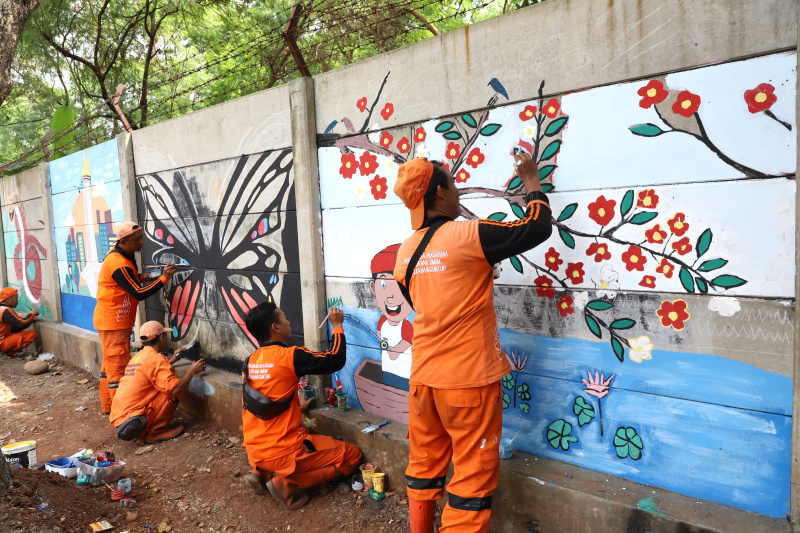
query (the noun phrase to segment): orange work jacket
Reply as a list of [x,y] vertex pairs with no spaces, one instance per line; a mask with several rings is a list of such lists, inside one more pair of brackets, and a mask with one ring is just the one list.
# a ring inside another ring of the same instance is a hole
[[113,400],[109,420],[113,426],[117,427],[129,418],[143,414],[150,403],[154,401],[159,394],[170,394],[180,382],[166,356],[156,351],[153,346],[145,346],[129,362],[121,379]]
[[11,333],[14,333],[22,330],[30,326],[35,320],[35,316],[31,314],[24,318],[20,317],[12,308],[5,306],[0,306],[0,340],[1,340]]

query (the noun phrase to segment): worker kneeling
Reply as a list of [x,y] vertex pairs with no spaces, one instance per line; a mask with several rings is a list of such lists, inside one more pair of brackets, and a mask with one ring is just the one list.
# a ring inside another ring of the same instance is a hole
[[0,291],[0,351],[10,356],[14,355],[24,349],[37,339],[37,332],[32,330],[23,331],[35,323],[38,311],[34,310],[23,318],[14,311],[19,302],[19,296],[16,289],[7,286]]
[[183,426],[167,427],[192,378],[205,370],[205,359],[199,359],[193,362],[184,377],[180,379],[176,376],[172,365],[183,356],[184,349],[176,350],[172,358],[168,358],[161,352],[165,349],[167,329],[158,321],[150,321],[140,327],[140,337],[144,346],[128,363],[112,403],[109,420],[115,428],[118,438],[128,441],[137,437],[141,438],[148,444],[160,442],[174,438],[183,433]]
[[301,489],[318,485],[339,475],[350,475],[360,462],[361,454],[357,447],[326,436],[309,434],[303,423],[301,408],[308,404],[299,400],[297,385],[300,376],[319,374],[330,374],[343,369],[346,359],[346,343],[343,327],[343,312],[337,308],[331,308],[329,317],[333,330],[333,345],[331,350],[319,353],[300,347],[288,347],[293,333],[284,312],[271,302],[265,302],[250,310],[245,319],[246,328],[258,340],[260,347],[245,362],[243,368],[243,416],[244,442],[253,472],[247,480],[260,495],[268,491],[289,509],[296,509],[308,502],[310,497]]

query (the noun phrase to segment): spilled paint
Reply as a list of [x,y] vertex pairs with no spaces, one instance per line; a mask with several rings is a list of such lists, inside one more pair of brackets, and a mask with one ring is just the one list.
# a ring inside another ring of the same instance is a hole
[[654,501],[653,497],[650,497],[641,499],[637,502],[637,508],[641,510],[662,516],[667,516],[666,514],[660,511]]

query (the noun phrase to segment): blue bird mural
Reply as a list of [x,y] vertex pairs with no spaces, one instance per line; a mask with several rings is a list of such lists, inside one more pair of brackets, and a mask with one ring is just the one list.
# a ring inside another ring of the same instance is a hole
[[507,91],[497,78],[492,78],[488,85],[499,94],[503,96],[509,101],[509,97]]
[[326,134],[331,132],[335,127],[338,123],[338,121],[337,120],[333,120],[326,128],[324,132]]

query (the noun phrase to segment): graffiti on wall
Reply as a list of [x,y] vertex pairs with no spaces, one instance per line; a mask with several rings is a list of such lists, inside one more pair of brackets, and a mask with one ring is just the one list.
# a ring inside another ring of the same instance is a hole
[[[402,402],[403,382],[396,381],[389,356],[413,347],[413,313],[404,314],[374,263],[410,234],[406,210],[392,191],[398,165],[416,155],[440,160],[452,171],[460,192],[462,217],[511,221],[523,217],[522,182],[513,175],[511,150],[526,150],[536,159],[543,188],[549,192],[555,225],[552,238],[536,249],[503,262],[495,290],[501,341],[514,370],[502,380],[505,428],[519,449],[701,498],[777,517],[787,512],[791,411],[791,372],[775,354],[786,352],[791,323],[781,305],[762,298],[792,298],[794,266],[787,242],[793,241],[794,182],[786,177],[795,173],[794,54],[782,54],[548,98],[542,81],[537,99],[508,105],[514,94],[498,77],[488,81],[486,108],[397,128],[380,127],[396,110],[381,95],[390,73],[374,94],[355,97],[353,114],[366,120],[346,118],[331,124],[320,138],[319,153],[328,297],[342,299],[350,354],[356,355],[340,375],[353,405],[404,421],[385,406]],[[759,316],[759,327],[717,325],[749,322]],[[746,459],[757,456],[770,474]],[[708,337],[726,337],[729,341],[708,342]],[[742,492],[742,463],[748,480]],[[398,328],[387,335],[386,323]]]
[[184,343],[197,339],[209,346],[217,346],[211,338],[223,336],[237,343],[233,354],[230,347],[222,345],[220,363],[238,371],[237,361],[250,353],[257,343],[244,326],[244,316],[252,307],[264,301],[276,301],[300,325],[297,266],[291,275],[286,265],[297,262],[296,238],[292,232],[295,225],[291,174],[292,158],[290,149],[237,158],[238,160],[137,177],[137,193],[146,241],[143,252],[145,264],[154,267],[167,263],[175,263],[179,270],[164,290],[163,311],[172,330],[172,340]]
[[63,318],[64,322],[91,330],[100,269],[107,253],[113,248],[116,240],[115,228],[123,219],[117,142],[113,140],[51,162],[49,166],[54,217],[54,236],[58,254]]
[[5,252],[9,284],[18,288],[19,296],[19,309],[27,311],[36,308],[45,316],[51,317],[50,310],[45,307],[41,307],[43,284],[42,260],[47,258],[47,251],[37,238],[29,231],[25,205],[18,192],[11,192],[5,206],[4,226],[5,230]]

